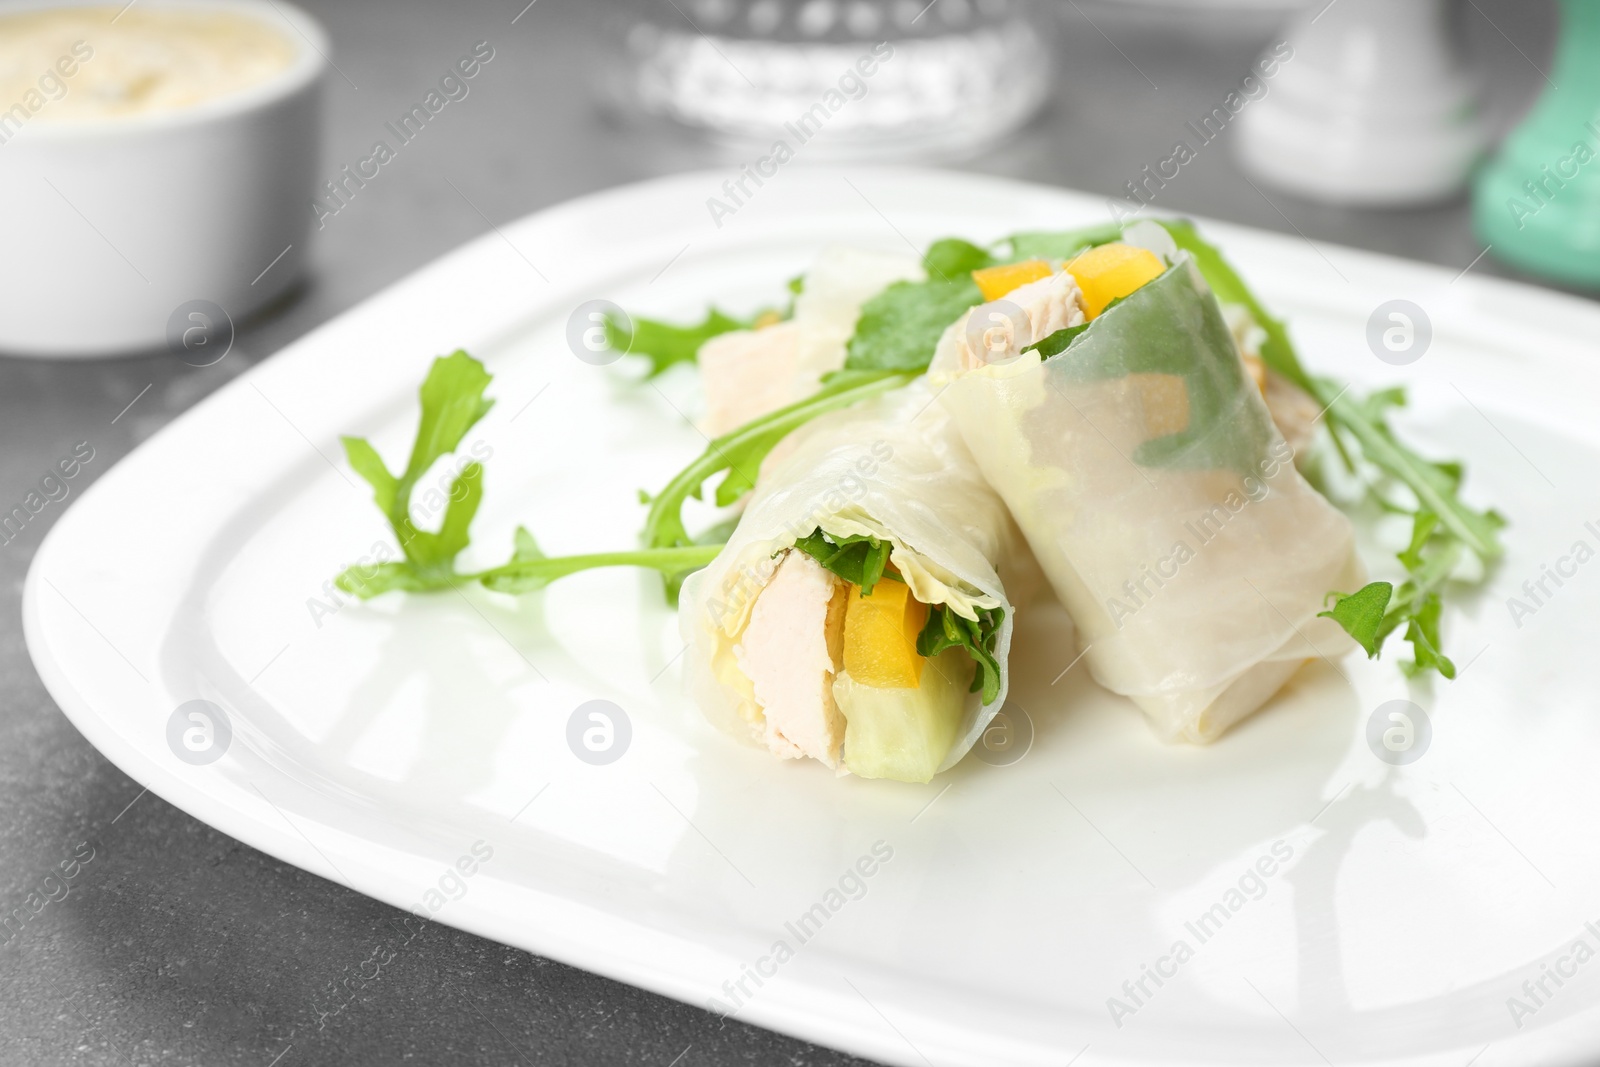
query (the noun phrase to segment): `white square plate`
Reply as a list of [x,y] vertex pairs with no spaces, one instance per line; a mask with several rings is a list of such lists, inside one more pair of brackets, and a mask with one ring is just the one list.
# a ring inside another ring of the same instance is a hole
[[[1135,710],[1073,669],[1059,610],[1039,607],[1020,616],[1012,694],[1037,731],[1027,757],[1006,767],[969,760],[928,787],[833,777],[818,765],[783,764],[712,731],[679,691],[681,642],[653,574],[588,572],[518,601],[480,591],[343,603],[327,582],[389,536],[364,486],[342,463],[338,434],[368,434],[396,467],[416,426],[416,388],[433,356],[464,346],[493,370],[496,407],[467,440],[490,454],[470,564],[502,561],[520,521],[554,554],[630,546],[644,514],[635,490],[658,488],[704,444],[680,413],[695,404],[693,373],[677,371],[650,388],[627,363],[597,368],[576,359],[565,342],[569,314],[593,297],[679,319],[771,302],[829,241],[900,251],[952,233],[980,239],[1104,220],[1104,205],[1082,195],[983,177],[911,170],[791,169],[716,227],[704,206],[726,175],[690,174],[593,196],[535,215],[462,248],[298,342],[200,404],[101,478],[58,522],[38,553],[25,590],[25,635],[42,677],[79,730],[130,775],[182,809],[257,848],[404,909],[704,1006],[714,997],[749,1021],[898,1064],[1464,1063],[1591,1062],[1600,1052],[1600,965],[1570,946],[1600,947],[1600,842],[1591,829],[1600,801],[1594,662],[1600,563],[1576,564],[1532,615],[1513,622],[1505,601],[1600,530],[1596,307],[1527,287],[1219,224],[1205,227],[1292,328],[1308,364],[1368,385],[1398,381],[1412,391],[1407,433],[1425,448],[1469,462],[1468,495],[1509,515],[1508,552],[1486,591],[1446,618],[1460,680],[1409,686],[1392,660],[1309,667],[1264,711],[1208,748],[1161,745]],[[1393,297],[1416,301],[1432,320],[1432,347],[1410,367],[1381,364],[1366,345],[1368,316]],[[1379,762],[1364,740],[1370,713],[1393,698],[1412,698],[1432,717],[1431,747],[1405,768]],[[633,736],[623,758],[601,767],[578,760],[566,742],[568,717],[591,698],[624,708]],[[232,736],[215,762],[191,765],[167,739],[176,710],[199,698],[223,708]]]

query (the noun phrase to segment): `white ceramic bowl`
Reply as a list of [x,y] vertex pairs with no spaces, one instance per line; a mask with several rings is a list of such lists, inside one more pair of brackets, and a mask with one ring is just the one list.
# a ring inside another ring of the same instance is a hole
[[[281,295],[296,282],[305,265],[320,139],[321,91],[328,49],[326,33],[308,14],[281,0],[147,0],[143,7],[218,9],[245,14],[281,33],[296,51],[290,65],[259,85],[187,108],[88,121],[30,121],[0,146],[0,203],[6,206],[5,236],[0,249],[0,353],[54,358],[91,357],[146,351],[168,345],[170,323],[201,324],[187,315],[190,306],[209,301],[235,322]],[[82,5],[79,1],[7,4],[5,13]]]

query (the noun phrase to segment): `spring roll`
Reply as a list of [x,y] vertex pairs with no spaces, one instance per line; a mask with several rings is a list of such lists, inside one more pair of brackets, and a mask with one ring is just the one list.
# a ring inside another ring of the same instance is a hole
[[1185,252],[1165,256],[1119,244],[1096,250],[1060,269],[1053,264],[1003,268],[1018,278],[1037,277],[970,312],[944,333],[930,373],[985,477],[1007,503],[1056,593],[1075,621],[1085,661],[1099,684],[1136,702],[1166,739],[1208,742],[1266,702],[1307,658],[1342,655],[1354,644],[1332,620],[1317,617],[1330,590],[1359,588],[1365,579],[1349,521],[1300,476],[1216,301]]
[[[783,758],[812,758],[841,773],[923,782],[961,760],[1005,701],[1014,610],[999,573],[1010,555],[1027,556],[1020,535],[924,379],[904,388],[819,419],[796,432],[787,459],[762,475],[731,539],[712,565],[688,578],[681,593],[680,616],[691,693],[714,724]],[[1017,560],[1019,576],[1033,563]]]

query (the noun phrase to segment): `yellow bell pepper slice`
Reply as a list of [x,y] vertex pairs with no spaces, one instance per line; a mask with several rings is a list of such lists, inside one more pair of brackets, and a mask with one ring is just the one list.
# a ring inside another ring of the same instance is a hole
[[917,688],[920,684],[925,658],[916,653],[916,640],[927,621],[928,607],[911,596],[907,584],[886,577],[876,584],[871,595],[861,596],[859,586],[851,585],[844,626],[843,668],[856,683],[877,688]]
[[1160,373],[1133,373],[1127,379],[1139,399],[1148,435],[1153,438],[1181,433],[1189,428],[1191,415],[1187,384],[1182,376]]
[[1166,267],[1161,258],[1149,250],[1120,243],[1112,243],[1090,248],[1067,264],[1066,268],[1075,278],[1083,295],[1087,319],[1094,319],[1115,299],[1127,296],[1165,272]]
[[972,275],[985,301],[997,300],[1023,285],[1049,276],[1054,272],[1048,262],[1037,260],[1029,260],[1015,263],[999,265],[972,271]]

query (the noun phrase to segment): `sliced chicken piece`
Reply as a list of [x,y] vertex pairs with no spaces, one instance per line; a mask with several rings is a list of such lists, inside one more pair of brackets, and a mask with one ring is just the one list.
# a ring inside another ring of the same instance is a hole
[[709,339],[700,349],[697,357],[707,404],[701,429],[714,438],[754,419],[802,399],[818,390],[821,377],[844,366],[846,344],[854,331],[863,303],[897,280],[921,278],[922,270],[916,258],[837,247],[827,248],[807,274],[791,320],[752,330],[735,331]]
[[702,345],[697,356],[706,402],[706,411],[701,427],[708,436],[716,437],[799,399],[793,386],[798,373],[799,325],[793,320],[754,330],[740,330],[713,337]]
[[1295,454],[1297,464],[1303,460],[1315,437],[1315,420],[1322,414],[1315,400],[1292,382],[1269,369],[1260,355],[1260,347],[1268,335],[1255,321],[1248,309],[1240,305],[1228,304],[1221,309],[1249,373],[1263,397],[1269,412],[1278,429]]
[[1006,363],[1020,356],[1022,349],[1064,328],[1083,324],[1086,320],[1082,294],[1075,278],[1065,270],[1017,287],[999,300],[976,306],[960,321],[951,341],[956,345],[956,360],[963,370],[979,369],[988,364]]
[[833,682],[842,658],[843,626],[849,586],[804,553],[790,549],[752,606],[751,617],[733,654],[741,670],[750,679],[765,718],[764,739],[772,753],[784,758],[812,757],[835,769],[839,764],[846,723],[834,700]]
[[1267,408],[1279,430],[1293,451],[1297,466],[1307,459],[1316,433],[1316,421],[1322,413],[1317,401],[1289,380],[1267,369],[1265,373],[1266,384],[1263,391]]

